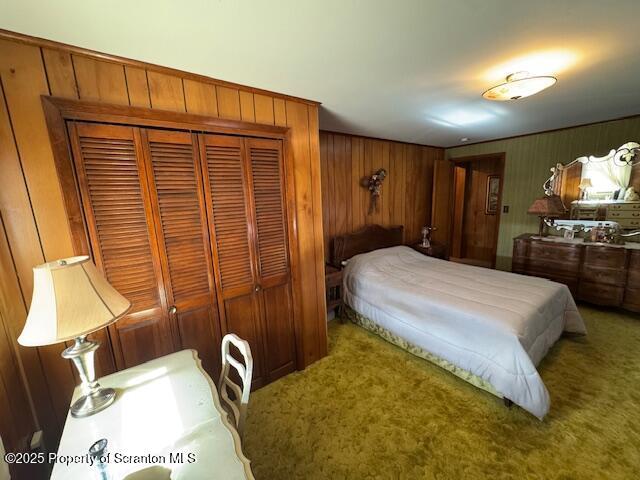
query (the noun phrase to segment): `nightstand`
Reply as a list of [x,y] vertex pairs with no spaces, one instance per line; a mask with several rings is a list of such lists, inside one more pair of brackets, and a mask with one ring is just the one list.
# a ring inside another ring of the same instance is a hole
[[340,318],[341,308],[343,304],[342,295],[342,270],[330,265],[325,265],[325,281],[326,295],[327,313],[335,309],[335,316]]
[[432,241],[430,247],[423,247],[420,243],[410,246],[415,250],[425,255],[437,258],[444,259],[446,258],[446,246],[442,244]]

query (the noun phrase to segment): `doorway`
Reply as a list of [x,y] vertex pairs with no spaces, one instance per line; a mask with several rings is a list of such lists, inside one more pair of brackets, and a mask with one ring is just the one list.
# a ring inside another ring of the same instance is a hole
[[452,232],[450,260],[462,263],[491,268],[495,268],[502,199],[502,193],[504,173],[505,153],[496,153],[455,158],[451,159],[454,165],[453,184],[453,194],[454,198],[453,209]]

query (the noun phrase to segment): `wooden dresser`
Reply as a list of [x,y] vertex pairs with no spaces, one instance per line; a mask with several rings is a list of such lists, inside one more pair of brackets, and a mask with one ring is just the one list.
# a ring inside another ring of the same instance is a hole
[[540,239],[531,234],[524,234],[514,238],[512,272],[542,277],[565,284],[569,287],[575,298],[587,302],[605,306],[614,306],[640,312],[640,246],[595,244],[585,243],[579,240],[572,241],[560,239],[556,241]]

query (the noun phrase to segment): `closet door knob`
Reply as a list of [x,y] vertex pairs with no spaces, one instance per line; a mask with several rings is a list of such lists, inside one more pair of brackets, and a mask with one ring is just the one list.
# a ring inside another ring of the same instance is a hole
[[255,290],[257,293],[260,289],[260,286],[258,285],[255,286]]
[[174,305],[169,308],[169,312],[171,315],[175,315],[177,312],[177,307]]

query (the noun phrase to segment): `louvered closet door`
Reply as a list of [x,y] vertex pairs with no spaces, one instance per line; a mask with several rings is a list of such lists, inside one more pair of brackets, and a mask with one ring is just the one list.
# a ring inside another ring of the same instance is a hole
[[139,129],[131,127],[76,123],[70,123],[69,127],[75,164],[89,236],[94,261],[112,285],[133,303],[130,312],[110,327],[118,368],[126,368],[169,353],[174,349],[169,321],[150,203]]
[[189,133],[155,130],[143,130],[142,134],[146,150],[147,169],[158,237],[169,310],[181,348],[192,348],[197,350],[205,368],[215,379],[220,369],[219,345],[220,341],[214,280],[197,145],[197,139]]
[[215,135],[200,135],[200,146],[210,230],[216,275],[216,282],[224,333],[235,333],[250,343],[254,360],[254,378],[253,383],[256,387],[264,384],[264,357],[262,337],[259,293],[257,289],[252,228],[253,224],[247,180],[248,176],[243,139],[238,137]]
[[270,381],[295,370],[295,346],[291,289],[291,282],[287,228],[285,189],[285,180],[282,150],[282,142],[278,140],[256,139],[245,139],[245,148],[250,161],[251,174],[250,179],[255,226],[254,230],[258,276],[258,285],[261,292],[260,298],[266,357],[266,373]]

